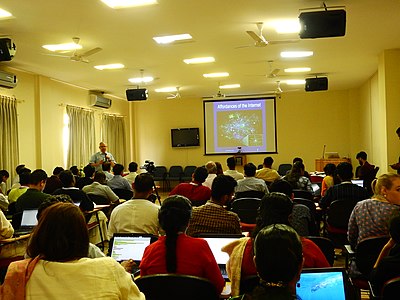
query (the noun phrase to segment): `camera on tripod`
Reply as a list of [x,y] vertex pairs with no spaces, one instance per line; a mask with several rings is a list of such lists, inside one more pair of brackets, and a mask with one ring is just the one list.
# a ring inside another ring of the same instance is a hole
[[142,169],[146,170],[149,174],[153,174],[155,170],[155,166],[153,161],[147,160],[145,160],[145,164],[139,168]]

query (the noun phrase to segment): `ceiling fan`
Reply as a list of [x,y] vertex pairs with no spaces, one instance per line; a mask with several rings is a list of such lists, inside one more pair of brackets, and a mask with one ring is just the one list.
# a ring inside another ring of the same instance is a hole
[[[98,47],[96,47],[92,49],[82,53],[78,53],[77,50],[74,50],[73,54],[70,56],[66,55],[54,54],[47,54],[45,55],[60,57],[65,57],[70,58],[71,61],[87,63],[89,63],[89,61],[87,58],[87,57],[95,54],[102,50],[102,48]],[[79,44],[80,40],[80,38],[78,37],[73,37],[72,39],[75,44]],[[63,53],[66,52],[68,51],[63,51]]]
[[174,93],[169,94],[169,96],[167,96],[167,99],[177,99],[181,98],[180,89],[180,87],[176,87],[176,92]]

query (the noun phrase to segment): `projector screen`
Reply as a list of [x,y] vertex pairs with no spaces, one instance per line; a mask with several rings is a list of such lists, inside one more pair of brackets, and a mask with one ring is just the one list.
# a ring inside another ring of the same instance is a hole
[[205,155],[222,154],[247,153],[277,153],[276,124],[275,112],[276,110],[275,97],[265,97],[233,99],[207,100],[203,101],[205,151]]

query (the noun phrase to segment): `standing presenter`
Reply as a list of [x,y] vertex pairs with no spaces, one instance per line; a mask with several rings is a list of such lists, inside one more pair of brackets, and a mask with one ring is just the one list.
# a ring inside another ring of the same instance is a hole
[[110,163],[112,167],[116,164],[115,160],[112,154],[106,151],[107,150],[107,146],[104,142],[100,142],[99,147],[100,151],[92,155],[91,159],[90,160],[90,165],[95,167],[96,171],[102,171],[102,165],[105,163]]

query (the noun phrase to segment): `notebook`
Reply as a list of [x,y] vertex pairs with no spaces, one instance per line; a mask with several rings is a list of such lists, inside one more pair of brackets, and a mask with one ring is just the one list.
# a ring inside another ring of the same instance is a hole
[[17,236],[25,234],[31,233],[33,229],[37,224],[37,220],[36,216],[37,216],[38,209],[29,209],[27,210],[23,210],[22,215],[21,223],[19,229],[15,230],[14,232],[14,236]]
[[226,264],[229,258],[229,256],[226,252],[222,252],[221,249],[224,246],[238,239],[240,237],[208,237],[204,238],[207,242],[221,271],[221,273],[224,279],[228,279],[228,276],[226,270]]
[[361,179],[354,179],[356,180],[351,180],[352,183],[357,185],[361,187],[363,187],[363,180]]
[[152,242],[152,237],[144,235],[119,234],[118,234],[115,234],[111,242],[110,247],[110,256],[119,262],[131,259],[134,260],[137,265],[139,265],[142,259],[145,248]]
[[321,299],[326,300],[345,300],[346,296],[345,287],[347,279],[347,275],[344,268],[322,268],[318,269],[303,269],[299,282],[297,284],[296,292],[299,297],[303,300],[317,300]]

